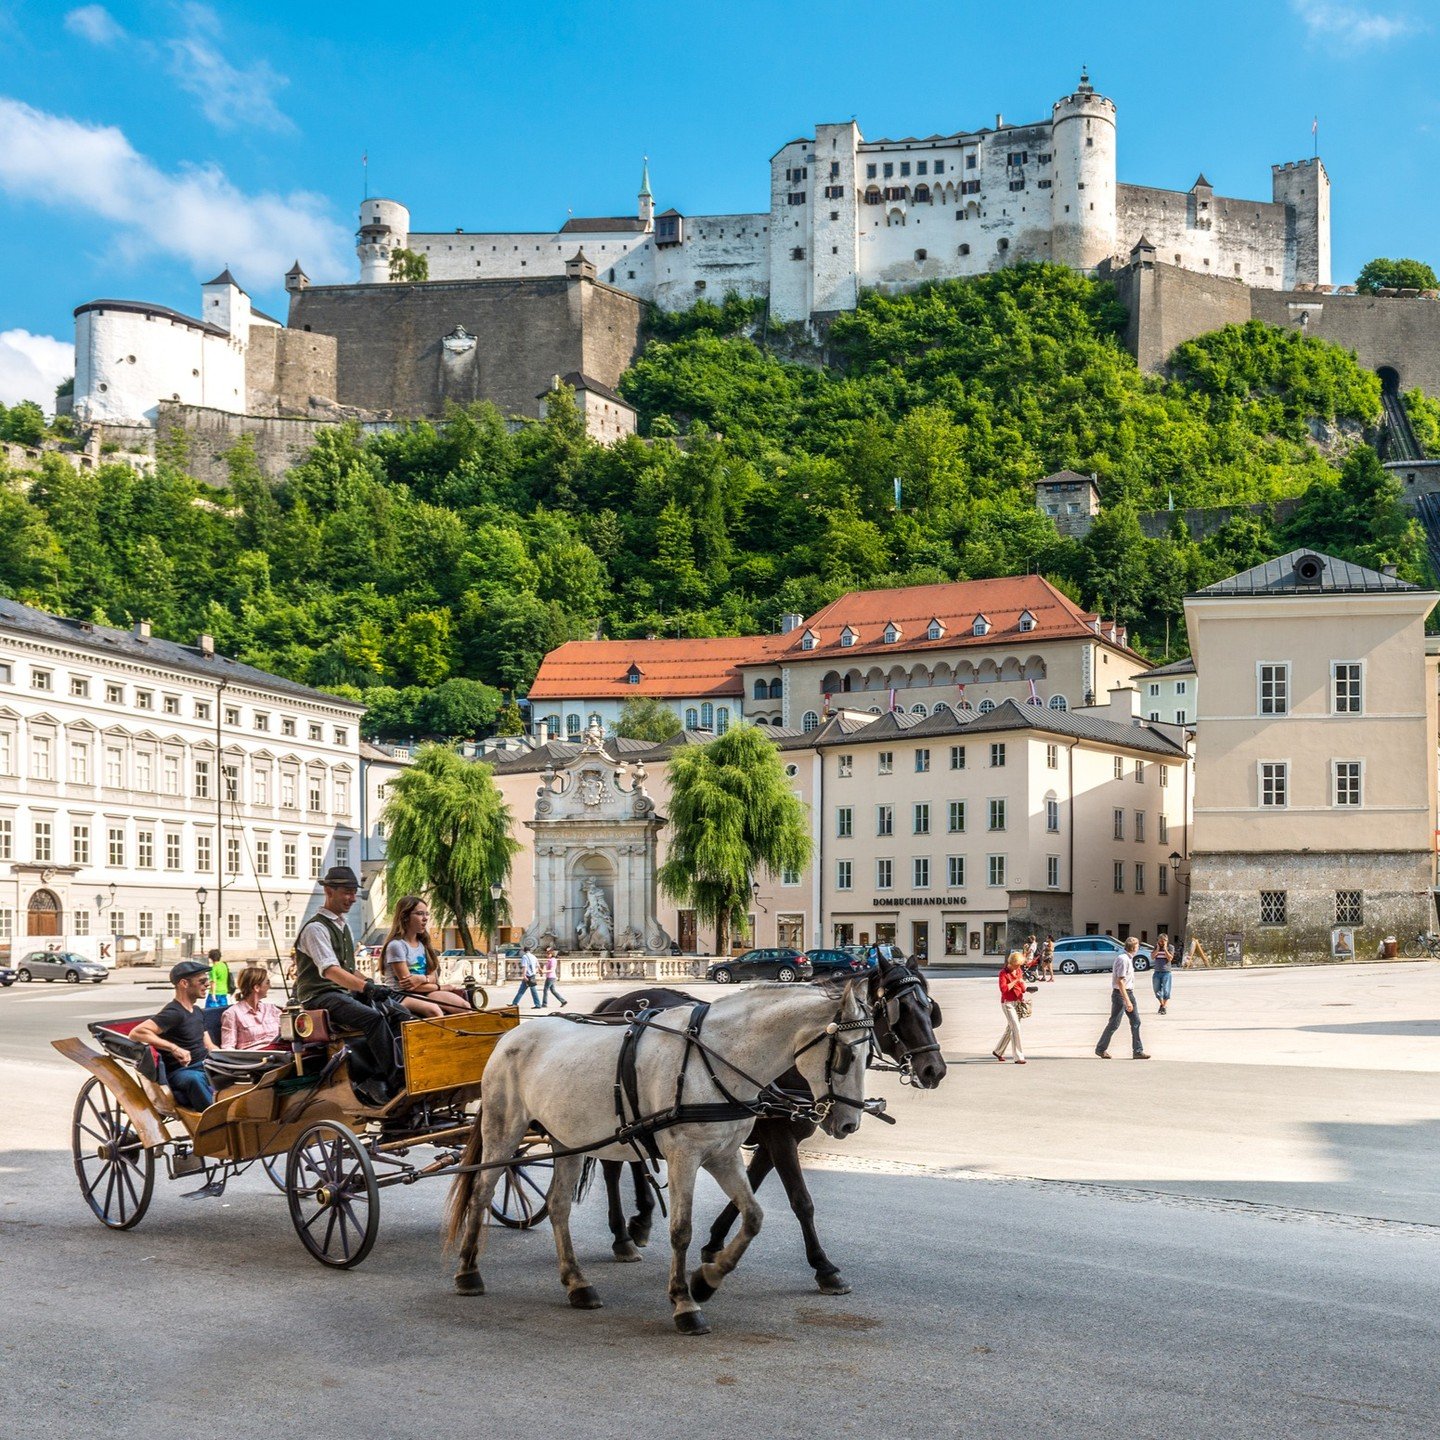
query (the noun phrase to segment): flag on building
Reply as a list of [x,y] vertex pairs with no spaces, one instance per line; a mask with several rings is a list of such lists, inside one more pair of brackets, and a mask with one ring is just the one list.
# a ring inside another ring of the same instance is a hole
[[1040,705],[1041,701],[1038,692],[1035,680],[1033,678],[1028,681],[1030,696],[1029,694],[1030,703],[1036,705]]
[[890,711],[896,710],[896,691],[893,687],[889,689],[888,696],[889,696],[888,707]]

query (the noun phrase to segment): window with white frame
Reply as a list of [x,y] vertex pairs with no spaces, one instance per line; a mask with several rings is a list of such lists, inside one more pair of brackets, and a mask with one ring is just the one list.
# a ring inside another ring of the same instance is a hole
[[1047,857],[1047,888],[1059,888],[1060,880],[1060,857],[1052,855]]
[[46,820],[34,820],[33,825],[33,857],[36,862],[47,863],[53,859],[53,822]]
[[893,834],[893,805],[878,805],[876,809],[876,836],[888,836]]
[[135,758],[135,775],[134,788],[145,793],[153,793],[153,755],[147,751],[137,751]]
[[931,753],[928,748],[917,748],[914,754],[914,768],[916,773],[927,773],[930,769],[930,761]]
[[1058,799],[1053,796],[1048,796],[1045,801],[1046,819],[1046,828],[1048,833],[1059,833],[1059,808]]
[[839,642],[842,648],[850,648],[855,645],[858,638],[856,632],[847,626],[841,631]]
[[109,827],[107,836],[108,848],[108,865],[117,867],[125,865],[125,831],[123,827]]
[[165,695],[163,698],[163,710],[166,715],[180,715],[180,697],[175,695]]
[[1134,840],[1139,843],[1143,843],[1145,838],[1145,812],[1136,810],[1134,813]]
[[33,690],[47,692],[53,691],[53,671],[32,668],[31,675]]
[[1138,895],[1145,893],[1145,871],[1146,867],[1143,862],[1136,862],[1134,868],[1134,893]]
[[298,844],[294,842],[284,842],[282,849],[283,878],[298,878]]
[[948,833],[964,833],[966,826],[966,802],[962,800],[951,800],[948,804]]
[[311,814],[321,813],[323,807],[322,798],[323,790],[321,781],[315,777],[310,777],[308,784],[308,809]]
[[1260,716],[1282,716],[1289,713],[1289,675],[1290,667],[1288,662],[1261,662],[1257,668],[1257,711]]
[[223,789],[224,797],[227,802],[237,802],[240,798],[240,772],[238,764],[228,763],[222,766]]
[[324,872],[323,858],[324,854],[323,846],[316,844],[311,844],[310,849],[311,879],[318,879]]
[[876,888],[880,890],[888,890],[893,888],[893,861],[889,859],[876,859]]
[[155,931],[153,912],[142,910],[137,914],[137,935],[143,939],[153,938]]
[[992,854],[987,856],[987,864],[988,884],[992,887],[1003,887],[1006,883],[1006,856],[1002,854]]
[[226,939],[237,940],[241,938],[241,917],[238,912],[232,911],[226,915]]
[[180,912],[172,910],[165,913],[165,934],[167,939],[175,939],[181,936],[181,917]]
[[286,772],[281,775],[280,795],[282,808],[293,810],[297,808],[297,776],[292,772]]
[[296,916],[293,913],[284,915],[283,933],[285,940],[294,940],[296,936],[297,924]]
[[335,853],[334,862],[337,866],[350,864],[350,851],[349,842],[344,840],[337,840],[335,844]]
[[878,751],[877,762],[878,775],[889,775],[893,773],[893,751]]
[[853,774],[853,754],[842,754],[837,757],[838,778],[851,778]]
[[89,823],[72,823],[72,836],[71,853],[72,863],[78,866],[88,866],[91,862],[91,841]]
[[1054,744],[1046,744],[1046,766],[1050,769],[1058,769],[1058,745]]
[[178,756],[166,755],[162,760],[162,783],[163,793],[170,795],[178,795],[180,791],[180,762]]
[[179,871],[182,867],[182,838],[179,832],[167,832],[164,837],[165,851],[165,870],[170,871]]
[[146,828],[137,830],[136,835],[137,843],[136,860],[137,868],[146,869],[153,869],[155,865],[155,855],[154,830]]
[[1112,816],[1113,830],[1113,840],[1124,840],[1124,810],[1120,808],[1115,808]]
[[896,644],[901,637],[901,631],[892,621],[885,626],[883,633],[883,643],[888,644]]
[[1124,862],[1116,860],[1113,864],[1112,883],[1115,893],[1124,893]]
[[843,806],[836,809],[836,838],[853,838],[853,806]]
[[1159,696],[1161,688],[1159,682],[1151,682],[1148,687],[1148,693],[1150,697],[1155,698]]
[[839,860],[836,864],[836,889],[841,890],[851,890],[853,886],[853,862],[849,860]]
[[210,799],[211,766],[209,760],[196,760],[194,767],[194,797],[200,799]]
[[105,688],[105,699],[107,704],[124,704],[124,689],[122,685],[117,683],[106,683]]
[[780,884],[785,887],[794,887],[800,885],[802,881],[801,871],[787,868],[781,870]]
[[1261,807],[1282,808],[1288,806],[1288,762],[1280,761],[1261,761],[1259,765],[1259,799]]
[[1062,712],[1068,711],[1068,702],[1066,698],[1063,694],[1053,694],[1048,701],[1048,708]]
[[1158,815],[1157,820],[1158,828],[1157,839],[1159,843],[1168,843],[1168,818],[1163,812]]
[[1143,784],[1145,779],[1145,762],[1137,759],[1134,763],[1134,779],[1136,783]]
[[269,936],[269,930],[266,912],[262,910],[256,917],[255,936],[256,940],[263,943]]
[[820,718],[817,712],[811,710],[807,710],[802,717],[802,728],[803,732],[808,733],[818,729],[820,724]]
[[14,934],[14,910],[7,908],[0,908],[0,939],[12,939]]
[[14,773],[12,768],[14,751],[13,736],[9,730],[0,729],[0,774],[8,775]]
[[965,887],[965,856],[947,856],[947,887],[959,889]]
[[91,915],[89,911],[84,909],[77,909],[72,914],[72,933],[77,936],[90,936]]
[[1177,697],[1183,695],[1187,694],[1187,682],[1184,680],[1175,681],[1174,692]]
[[937,619],[932,619],[927,627],[926,636],[927,640],[934,641],[942,638],[944,631],[943,627]]
[[135,705],[138,710],[154,711],[154,692],[149,690],[137,689],[135,696]]
[[957,771],[966,769],[966,747],[962,745],[951,745],[950,750],[950,768]]
[[198,721],[209,721],[212,713],[210,702],[205,700],[196,700],[194,703],[194,718]]
[[69,753],[70,783],[87,786],[90,782],[90,752],[88,744],[72,741]]
[[54,741],[52,737],[41,735],[33,735],[31,739],[31,778],[48,781],[53,778],[53,759]]
[[226,872],[231,875],[239,875],[241,871],[241,842],[239,836],[226,836]]
[[1006,764],[1006,743],[990,743],[989,751],[990,766],[994,768],[1003,768]]
[[988,803],[988,830],[993,831],[1002,831],[1006,829],[1007,808],[1005,798],[991,798]]
[[297,723],[294,718],[282,717],[281,724],[281,735],[288,737],[295,737],[297,733]]
[[348,745],[348,727],[334,727],[334,743],[338,746],[344,747]]
[[1334,804],[1338,807],[1359,807],[1362,803],[1362,781],[1363,767],[1360,760],[1333,761],[1334,789]]
[[1113,760],[1113,775],[1115,779],[1119,779],[1123,778],[1123,770],[1124,764],[1123,757],[1116,755]]
[[1158,766],[1158,784],[1160,788],[1167,788],[1169,784],[1171,766],[1162,764]]
[[1333,662],[1332,667],[1332,712],[1336,714],[1363,714],[1363,683],[1362,666],[1360,662]]
[[1162,862],[1157,865],[1157,885],[1158,893],[1163,896],[1169,894],[1169,883],[1170,869],[1166,863]]
[[914,889],[928,889],[930,885],[930,861],[928,857],[912,857],[912,883]]
[[978,708],[978,712],[983,715],[991,713],[996,708],[993,700],[987,698],[980,701]]
[[124,752],[120,747],[107,746],[105,750],[105,784],[108,788],[117,789],[124,787]]
[[257,838],[255,842],[255,861],[257,874],[268,877],[271,872],[271,843],[269,839],[263,838]]
[[1259,924],[1267,926],[1284,926],[1287,922],[1287,892],[1283,890],[1261,890],[1259,894]]
[[1363,925],[1363,892],[1359,890],[1343,890],[1335,892],[1335,924],[1340,925]]
[[[714,707],[712,702],[701,702],[700,711],[700,728],[709,731],[713,730],[714,724]],[[598,725],[599,721],[598,715],[591,715],[591,723]]]
[[196,837],[196,869],[203,873],[209,873],[213,867],[213,838],[207,834],[201,834]]
[[0,860],[12,860],[14,856],[14,820],[10,817],[0,818]]
[[930,835],[930,806],[928,802],[918,802],[913,805],[913,828],[912,833],[916,835]]
[[89,679],[82,677],[72,676],[69,683],[69,692],[72,698],[89,698]]

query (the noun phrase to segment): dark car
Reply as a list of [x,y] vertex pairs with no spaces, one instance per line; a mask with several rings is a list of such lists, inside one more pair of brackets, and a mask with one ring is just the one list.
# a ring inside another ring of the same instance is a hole
[[808,959],[800,952],[792,948],[774,947],[751,950],[734,959],[714,962],[707,968],[706,979],[723,984],[746,980],[776,980],[784,982],[806,981],[812,978],[812,968]]
[[97,984],[103,982],[109,974],[108,966],[71,951],[33,951],[22,956],[16,964],[17,977],[25,983],[37,978],[49,981],[61,979],[69,983],[78,983],[83,979]]
[[4,965],[0,965],[0,987],[7,988],[14,984],[17,977],[16,971],[8,966]]
[[811,963],[814,978],[839,975],[848,976],[865,974],[875,965],[867,958],[865,947],[840,947],[836,948],[817,948],[805,952],[805,958]]

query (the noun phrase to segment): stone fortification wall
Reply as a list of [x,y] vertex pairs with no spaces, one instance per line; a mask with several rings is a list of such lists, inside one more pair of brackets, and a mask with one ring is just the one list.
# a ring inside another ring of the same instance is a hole
[[1148,538],[1158,539],[1168,534],[1173,523],[1178,519],[1194,540],[1199,541],[1219,530],[1232,518],[1243,515],[1267,516],[1272,515],[1277,522],[1287,521],[1300,504],[1299,497],[1277,500],[1273,505],[1261,504],[1227,507],[1191,508],[1143,512],[1138,516],[1141,530]]
[[334,336],[308,331],[256,325],[251,329],[246,359],[246,410],[251,413],[306,412],[312,398],[334,401],[336,388],[337,348]]
[[1287,265],[1287,255],[1293,255],[1287,207],[1282,203],[1216,197],[1204,186],[1185,193],[1123,183],[1118,187],[1116,234],[1122,254],[1143,237],[1156,247],[1158,260],[1188,267],[1200,278],[1237,278],[1250,285],[1274,287],[1294,283],[1293,262]]
[[1159,373],[1176,347],[1197,335],[1251,319],[1251,291],[1244,283],[1196,273],[1164,263],[1101,267],[1101,276],[1115,283],[1117,296],[1129,312],[1125,337],[1126,346],[1144,372]]
[[338,344],[336,397],[342,404],[412,416],[441,416],[448,404],[490,400],[507,414],[537,415],[539,395],[556,376],[580,369],[612,388],[639,350],[643,305],[634,297],[587,279],[549,277],[536,279],[310,287],[292,295],[289,327],[334,336]]

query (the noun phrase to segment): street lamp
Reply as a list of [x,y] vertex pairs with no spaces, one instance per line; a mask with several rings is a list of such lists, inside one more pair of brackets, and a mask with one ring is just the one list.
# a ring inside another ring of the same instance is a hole
[[1183,858],[1178,852],[1172,851],[1168,857],[1170,867],[1175,876],[1177,881],[1183,888],[1184,892],[1187,896],[1190,888],[1190,877],[1180,875],[1180,868]]
[[206,936],[205,915],[205,909],[209,894],[208,890],[203,886],[198,888],[195,893],[199,908],[199,939],[203,949]]

